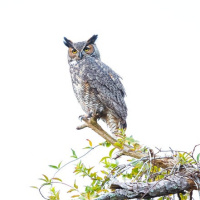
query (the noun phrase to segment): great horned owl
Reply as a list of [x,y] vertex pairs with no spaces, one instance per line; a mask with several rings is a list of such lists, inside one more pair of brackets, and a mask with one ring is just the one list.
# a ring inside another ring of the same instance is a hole
[[85,113],[87,113],[85,117],[89,118],[92,116],[96,116],[106,122],[112,133],[117,133],[121,128],[125,129],[127,126],[126,122],[127,112],[127,108],[124,99],[125,94],[125,90],[120,80],[120,76],[116,73],[109,67],[102,62],[100,58],[100,54],[95,42],[97,38],[97,35],[93,35],[89,40],[82,42],[74,43],[66,38],[64,36],[64,43],[68,48],[68,63],[69,63],[72,82],[73,89],[77,99]]

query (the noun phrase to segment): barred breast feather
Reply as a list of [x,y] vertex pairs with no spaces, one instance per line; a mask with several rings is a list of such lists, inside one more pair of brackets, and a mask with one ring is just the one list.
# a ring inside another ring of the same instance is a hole
[[98,59],[91,57],[87,57],[79,61],[73,67],[71,64],[70,73],[71,71],[72,82],[75,94],[84,111],[88,113],[88,112],[96,110],[102,114],[102,118],[108,125],[111,129],[112,132],[116,132],[116,129],[122,128],[126,128],[127,108],[124,99],[125,94],[126,96],[125,90],[120,80],[120,76],[113,71],[113,70]]

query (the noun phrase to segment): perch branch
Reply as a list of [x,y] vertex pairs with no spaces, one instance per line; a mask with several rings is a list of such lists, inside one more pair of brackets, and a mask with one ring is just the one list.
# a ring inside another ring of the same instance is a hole
[[[139,159],[144,158],[144,157],[149,158],[149,154],[138,151],[133,150],[133,147],[125,144],[124,143],[123,148],[120,148],[120,147],[116,145],[117,141],[117,140],[110,135],[104,130],[103,130],[101,126],[97,123],[96,118],[93,117],[89,119],[84,119],[82,120],[86,123],[76,128],[79,130],[83,128],[88,127],[90,128],[98,134],[108,142],[120,150],[121,154]],[[152,164],[162,168],[169,168],[174,166],[176,162],[174,159],[170,158],[160,158],[155,156],[155,158],[153,159],[151,159]]]
[[120,199],[118,200],[127,199],[133,199],[137,198],[142,199],[146,199],[163,196],[170,194],[184,193],[184,190],[190,191],[198,188],[196,187],[195,183],[190,179],[190,177],[183,176],[182,174],[179,175],[170,175],[170,177],[168,177],[162,180],[148,183],[141,182],[139,183],[133,182],[135,183],[129,182],[123,183],[115,180],[111,185],[111,189],[115,190],[114,192],[108,193],[97,198],[94,200],[115,200]]

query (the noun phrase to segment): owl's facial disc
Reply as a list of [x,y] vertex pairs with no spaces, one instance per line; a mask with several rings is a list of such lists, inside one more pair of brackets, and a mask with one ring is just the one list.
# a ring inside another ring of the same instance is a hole
[[81,42],[74,43],[70,40],[64,37],[64,44],[69,48],[68,51],[68,62],[77,61],[78,61],[88,56],[93,57],[99,59],[100,59],[100,55],[98,49],[95,44],[96,38],[97,40],[97,35],[93,35],[89,40]]
[[94,52],[94,48],[92,44],[81,47],[83,48],[78,48],[78,45],[76,48],[76,43],[75,44],[74,47],[69,47],[69,55],[71,58],[72,59],[79,60],[88,55],[92,55]]

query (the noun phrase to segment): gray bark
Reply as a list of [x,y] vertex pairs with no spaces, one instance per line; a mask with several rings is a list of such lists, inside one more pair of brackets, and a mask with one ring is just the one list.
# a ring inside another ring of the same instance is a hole
[[137,198],[141,199],[146,199],[163,196],[171,194],[182,193],[186,190],[188,191],[192,190],[197,189],[195,184],[193,180],[188,178],[181,175],[173,175],[171,176],[166,178],[162,180],[148,183],[142,183],[144,182],[136,183],[129,182],[123,183],[117,182],[113,182],[110,187],[111,189],[115,189],[115,191],[110,193],[105,194],[98,198],[95,199],[97,200],[115,200],[120,199],[118,200],[127,199],[137,199]]

